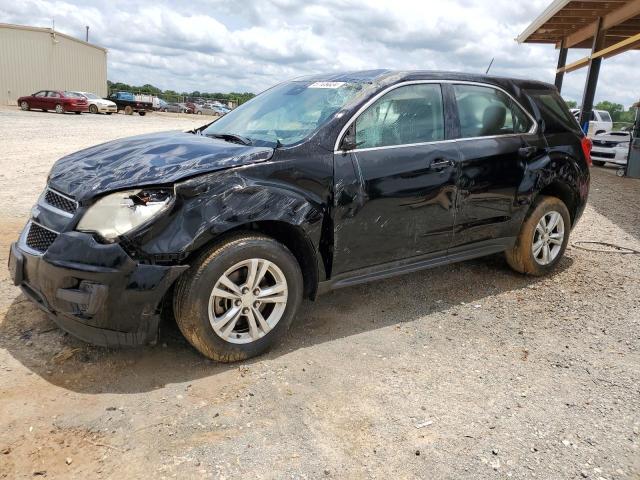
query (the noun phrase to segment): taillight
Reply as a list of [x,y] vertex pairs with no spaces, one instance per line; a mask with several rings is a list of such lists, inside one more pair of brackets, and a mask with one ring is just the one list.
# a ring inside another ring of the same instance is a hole
[[583,138],[582,136],[581,144],[584,155],[586,162],[589,167],[592,166],[591,151],[593,144],[592,140],[589,137],[585,136]]

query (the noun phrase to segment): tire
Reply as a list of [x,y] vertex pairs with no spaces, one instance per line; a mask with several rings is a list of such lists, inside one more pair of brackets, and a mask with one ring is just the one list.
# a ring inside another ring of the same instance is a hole
[[55,107],[55,112],[59,114],[64,114],[65,112],[64,106],[61,104],[57,104]]
[[[285,246],[267,236],[245,232],[233,235],[202,253],[192,264],[191,268],[178,280],[174,296],[174,310],[177,325],[189,343],[205,356],[215,361],[226,362],[240,361],[262,354],[279,341],[286,333],[301,303],[303,287],[302,274],[297,260]],[[234,294],[220,282],[223,275],[234,283],[236,288],[242,287],[247,280],[249,268],[245,267],[235,270],[243,262],[247,263],[257,259],[263,262],[257,264],[255,270],[260,272],[266,263],[269,269],[258,286],[265,291],[246,289],[240,297]],[[283,293],[276,293],[253,297],[254,293],[264,295],[267,289],[285,285]],[[261,307],[261,319],[269,323],[268,328],[259,328],[266,323],[259,320],[254,312]],[[225,298],[214,296],[214,292],[222,290]],[[227,323],[223,318],[230,313],[232,320]],[[218,334],[213,326],[215,322],[222,331]],[[254,328],[250,328],[249,315],[253,318]],[[229,332],[227,336],[223,335],[225,329]],[[263,300],[255,304],[256,298]]]
[[[507,261],[511,268],[518,272],[538,276],[546,275],[554,269],[562,257],[567,245],[571,228],[571,221],[569,212],[566,206],[560,199],[550,196],[540,196],[531,207],[522,225],[514,247],[505,252]],[[543,216],[548,220],[557,218],[552,213],[559,214],[561,221],[557,220],[556,226],[550,234],[539,225]],[[543,246],[537,255],[534,255],[534,247],[541,242]],[[545,243],[548,247],[548,262],[545,263]],[[562,226],[562,239],[560,240],[557,234]],[[542,230],[546,236],[542,235]]]
[[141,116],[145,116],[146,115],[146,111],[140,111],[137,113]]
[[89,112],[92,114],[98,114],[98,110],[97,106],[92,104],[92,105],[89,106]]
[[594,160],[592,160],[593,165],[602,167],[603,166],[604,166],[606,162],[602,161]]
[[20,105],[21,110],[26,111],[30,110],[30,106],[27,101],[22,101]]
[[128,115],[132,115],[133,113],[133,108],[131,106],[127,105],[124,109],[125,114]]

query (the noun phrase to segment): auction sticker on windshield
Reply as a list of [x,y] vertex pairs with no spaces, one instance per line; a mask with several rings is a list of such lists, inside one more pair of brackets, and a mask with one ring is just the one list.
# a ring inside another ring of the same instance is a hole
[[344,82],[314,82],[307,87],[310,88],[319,88],[332,89],[336,89],[344,85],[346,83]]

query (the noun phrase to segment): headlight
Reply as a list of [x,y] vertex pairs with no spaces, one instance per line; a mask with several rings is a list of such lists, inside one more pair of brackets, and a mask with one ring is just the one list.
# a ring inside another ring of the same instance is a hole
[[99,200],[87,210],[76,227],[77,231],[94,232],[106,240],[111,241],[124,234],[146,223],[159,215],[168,208],[173,197],[171,189],[136,189],[109,194]]

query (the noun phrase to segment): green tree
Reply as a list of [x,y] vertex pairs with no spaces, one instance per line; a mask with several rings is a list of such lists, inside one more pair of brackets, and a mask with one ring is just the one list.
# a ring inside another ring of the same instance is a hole
[[577,102],[574,100],[563,99],[565,100],[565,102],[569,108],[577,108]]
[[614,121],[619,121],[620,114],[624,113],[624,106],[620,104],[608,101],[604,100],[606,101],[602,101],[595,105],[595,109],[608,111]]

